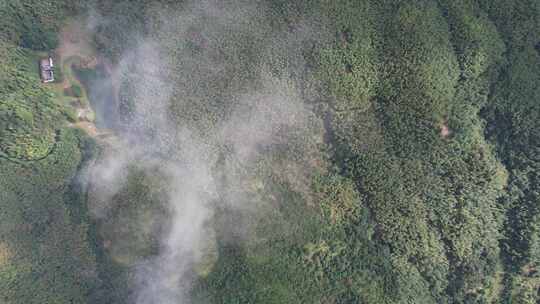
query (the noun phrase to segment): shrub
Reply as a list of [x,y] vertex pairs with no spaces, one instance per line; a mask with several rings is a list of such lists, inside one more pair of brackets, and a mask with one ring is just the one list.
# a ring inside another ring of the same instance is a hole
[[63,70],[59,65],[60,65],[60,61],[57,61],[58,64],[56,64],[53,68],[54,78],[55,78],[54,82],[57,83],[63,83],[64,81],[64,77]]
[[74,97],[75,97],[79,98],[83,96],[83,94],[82,90],[80,86],[76,84],[73,84],[71,87],[71,91]]

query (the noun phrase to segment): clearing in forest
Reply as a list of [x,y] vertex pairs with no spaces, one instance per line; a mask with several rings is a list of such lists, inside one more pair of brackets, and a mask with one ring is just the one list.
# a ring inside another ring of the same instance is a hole
[[110,70],[110,65],[105,63],[98,55],[96,50],[91,41],[92,34],[86,26],[84,22],[78,22],[72,19],[67,21],[60,33],[60,42],[58,47],[55,51],[62,75],[55,85],[55,89],[58,95],[65,105],[72,109],[72,116],[73,126],[80,128],[86,131],[90,136],[95,137],[106,134],[107,132],[96,127],[96,109],[92,109],[91,97],[86,83],[82,82],[76,70],[82,69],[90,71],[94,70],[102,63],[106,70]]

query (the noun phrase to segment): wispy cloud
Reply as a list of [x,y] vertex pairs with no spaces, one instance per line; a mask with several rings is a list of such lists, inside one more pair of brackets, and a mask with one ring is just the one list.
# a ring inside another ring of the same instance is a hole
[[[137,47],[126,52],[119,61],[118,67],[122,93],[128,93],[121,102],[131,102],[133,107],[131,114],[117,131],[117,135],[125,144],[103,154],[89,171],[93,196],[91,207],[95,216],[106,217],[114,196],[127,184],[129,167],[148,168],[159,171],[165,188],[168,213],[165,228],[160,236],[158,254],[140,260],[136,265],[137,291],[133,301],[138,304],[161,303],[189,303],[188,294],[195,275],[195,266],[200,263],[208,244],[215,204],[225,204],[232,208],[250,208],[248,199],[243,197],[243,188],[249,175],[237,173],[249,169],[266,150],[277,145],[286,145],[291,138],[302,138],[299,134],[307,132],[311,113],[304,104],[296,84],[284,72],[277,76],[271,64],[263,64],[256,58],[242,58],[248,41],[230,41],[264,34],[260,45],[268,44],[270,49],[279,43],[283,58],[299,59],[304,39],[313,33],[306,25],[299,26],[296,38],[286,33],[278,40],[254,5],[244,5],[241,10],[218,2],[202,1],[175,9],[158,7],[148,10],[156,24],[148,35],[133,34]],[[245,71],[239,71],[235,64],[245,65],[248,59],[257,64]],[[247,72],[251,78],[234,73]],[[221,184],[225,175],[226,185]],[[218,189],[225,186],[225,193]]]

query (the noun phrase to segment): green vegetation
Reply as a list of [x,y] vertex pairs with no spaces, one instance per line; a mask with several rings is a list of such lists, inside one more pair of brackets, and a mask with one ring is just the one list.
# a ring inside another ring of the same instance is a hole
[[38,0],[22,0],[18,1],[2,0],[0,3],[0,28],[2,28],[0,35],[0,39],[30,49],[47,51],[56,47],[58,43],[58,39],[57,32],[63,23],[64,18],[71,13],[73,13],[81,7],[81,2],[77,0],[71,1],[66,0],[54,1],[48,0],[44,1]]
[[[257,148],[252,164],[235,160],[230,142],[211,146],[220,157],[212,166],[216,173],[226,170],[241,186],[217,175],[219,194],[211,223],[215,234],[215,255],[196,278],[190,295],[195,303],[536,303],[540,302],[540,49],[540,2],[533,0],[388,0],[292,1],[277,0],[239,1],[223,3],[224,19],[194,9],[188,27],[181,17],[162,24],[167,12],[190,10],[192,6],[165,0],[95,1],[96,12],[108,22],[97,25],[94,41],[100,53],[117,64],[124,54],[132,52],[143,37],[150,36],[169,58],[167,117],[174,134],[186,126],[204,140],[218,133],[238,110],[251,107],[240,97],[265,90],[277,96],[298,89],[303,118],[302,126],[284,126],[280,139]],[[0,1],[0,89],[0,303],[128,303],[136,288],[134,274],[137,262],[159,253],[159,235],[168,218],[163,171],[133,164],[128,170],[126,183],[111,199],[107,216],[94,222],[88,215],[86,186],[77,182],[76,174],[90,157],[100,158],[92,142],[78,130],[65,128],[66,116],[76,122],[76,112],[62,104],[50,88],[39,83],[34,51],[49,51],[58,44],[57,32],[66,16],[74,14],[80,4],[70,1]],[[133,120],[141,71],[139,65],[125,67],[118,90],[120,120]],[[63,70],[68,80],[76,76],[85,88],[108,77],[103,67]],[[74,81],[66,91],[66,98],[85,98],[86,90]],[[101,93],[111,95],[116,88],[106,87],[106,93],[88,91],[93,108],[100,108]],[[164,159],[180,151],[182,142],[172,138]],[[267,87],[265,72],[282,82]],[[159,98],[163,92],[156,88],[149,97]],[[183,40],[170,34],[181,28]],[[102,107],[95,112],[114,113]],[[254,208],[234,208],[235,204]]]
[[83,96],[82,89],[79,85],[75,84],[72,85],[72,86],[66,89],[65,90],[65,95],[79,98]]
[[84,195],[78,192],[77,181],[74,177],[83,156],[82,151],[90,147],[85,141],[84,135],[73,129],[64,129],[60,134],[55,150],[43,160],[20,164],[0,157],[0,197],[1,207],[0,219],[2,258],[0,264],[0,278],[1,302],[6,303],[54,303],[85,302],[87,294],[98,281],[95,270],[95,257],[89,242],[91,229],[84,213]]
[[65,115],[68,110],[59,101],[51,86],[42,84],[38,72],[38,58],[43,54],[42,50],[48,51],[57,44],[57,31],[72,1],[0,1],[0,22],[2,29],[0,36],[0,290],[0,303],[86,303],[91,290],[100,283],[96,273],[96,258],[92,246],[93,228],[88,219],[84,193],[76,177],[85,160],[90,157],[93,144],[82,132],[75,129],[66,128]]
[[504,226],[504,237],[502,244],[507,270],[506,279],[510,284],[504,295],[506,300],[518,303],[533,303],[538,301],[538,275],[536,271],[540,261],[539,243],[540,199],[539,167],[540,125],[540,78],[536,72],[540,66],[540,52],[535,48],[540,40],[538,3],[525,1],[512,4],[496,1],[492,3],[483,2],[482,6],[493,20],[507,48],[506,59],[502,67],[501,77],[494,83],[491,101],[483,113],[488,122],[487,135],[496,145],[498,154],[510,173],[507,190],[501,202],[507,211]]
[[55,134],[61,120],[60,107],[56,104],[53,93],[42,86],[38,75],[31,66],[36,64],[28,50],[12,46],[4,43],[0,45],[0,56],[2,60],[0,88],[0,151],[5,157],[18,159],[33,160],[46,157],[54,147],[56,141]]

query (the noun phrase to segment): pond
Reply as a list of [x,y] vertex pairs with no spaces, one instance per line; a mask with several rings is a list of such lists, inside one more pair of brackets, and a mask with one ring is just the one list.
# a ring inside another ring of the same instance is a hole
[[111,76],[102,64],[98,64],[95,68],[81,68],[74,66],[73,70],[76,76],[85,87],[87,92],[90,105],[95,114],[95,124],[98,129],[115,129],[117,125],[118,104],[116,100],[115,93]]

